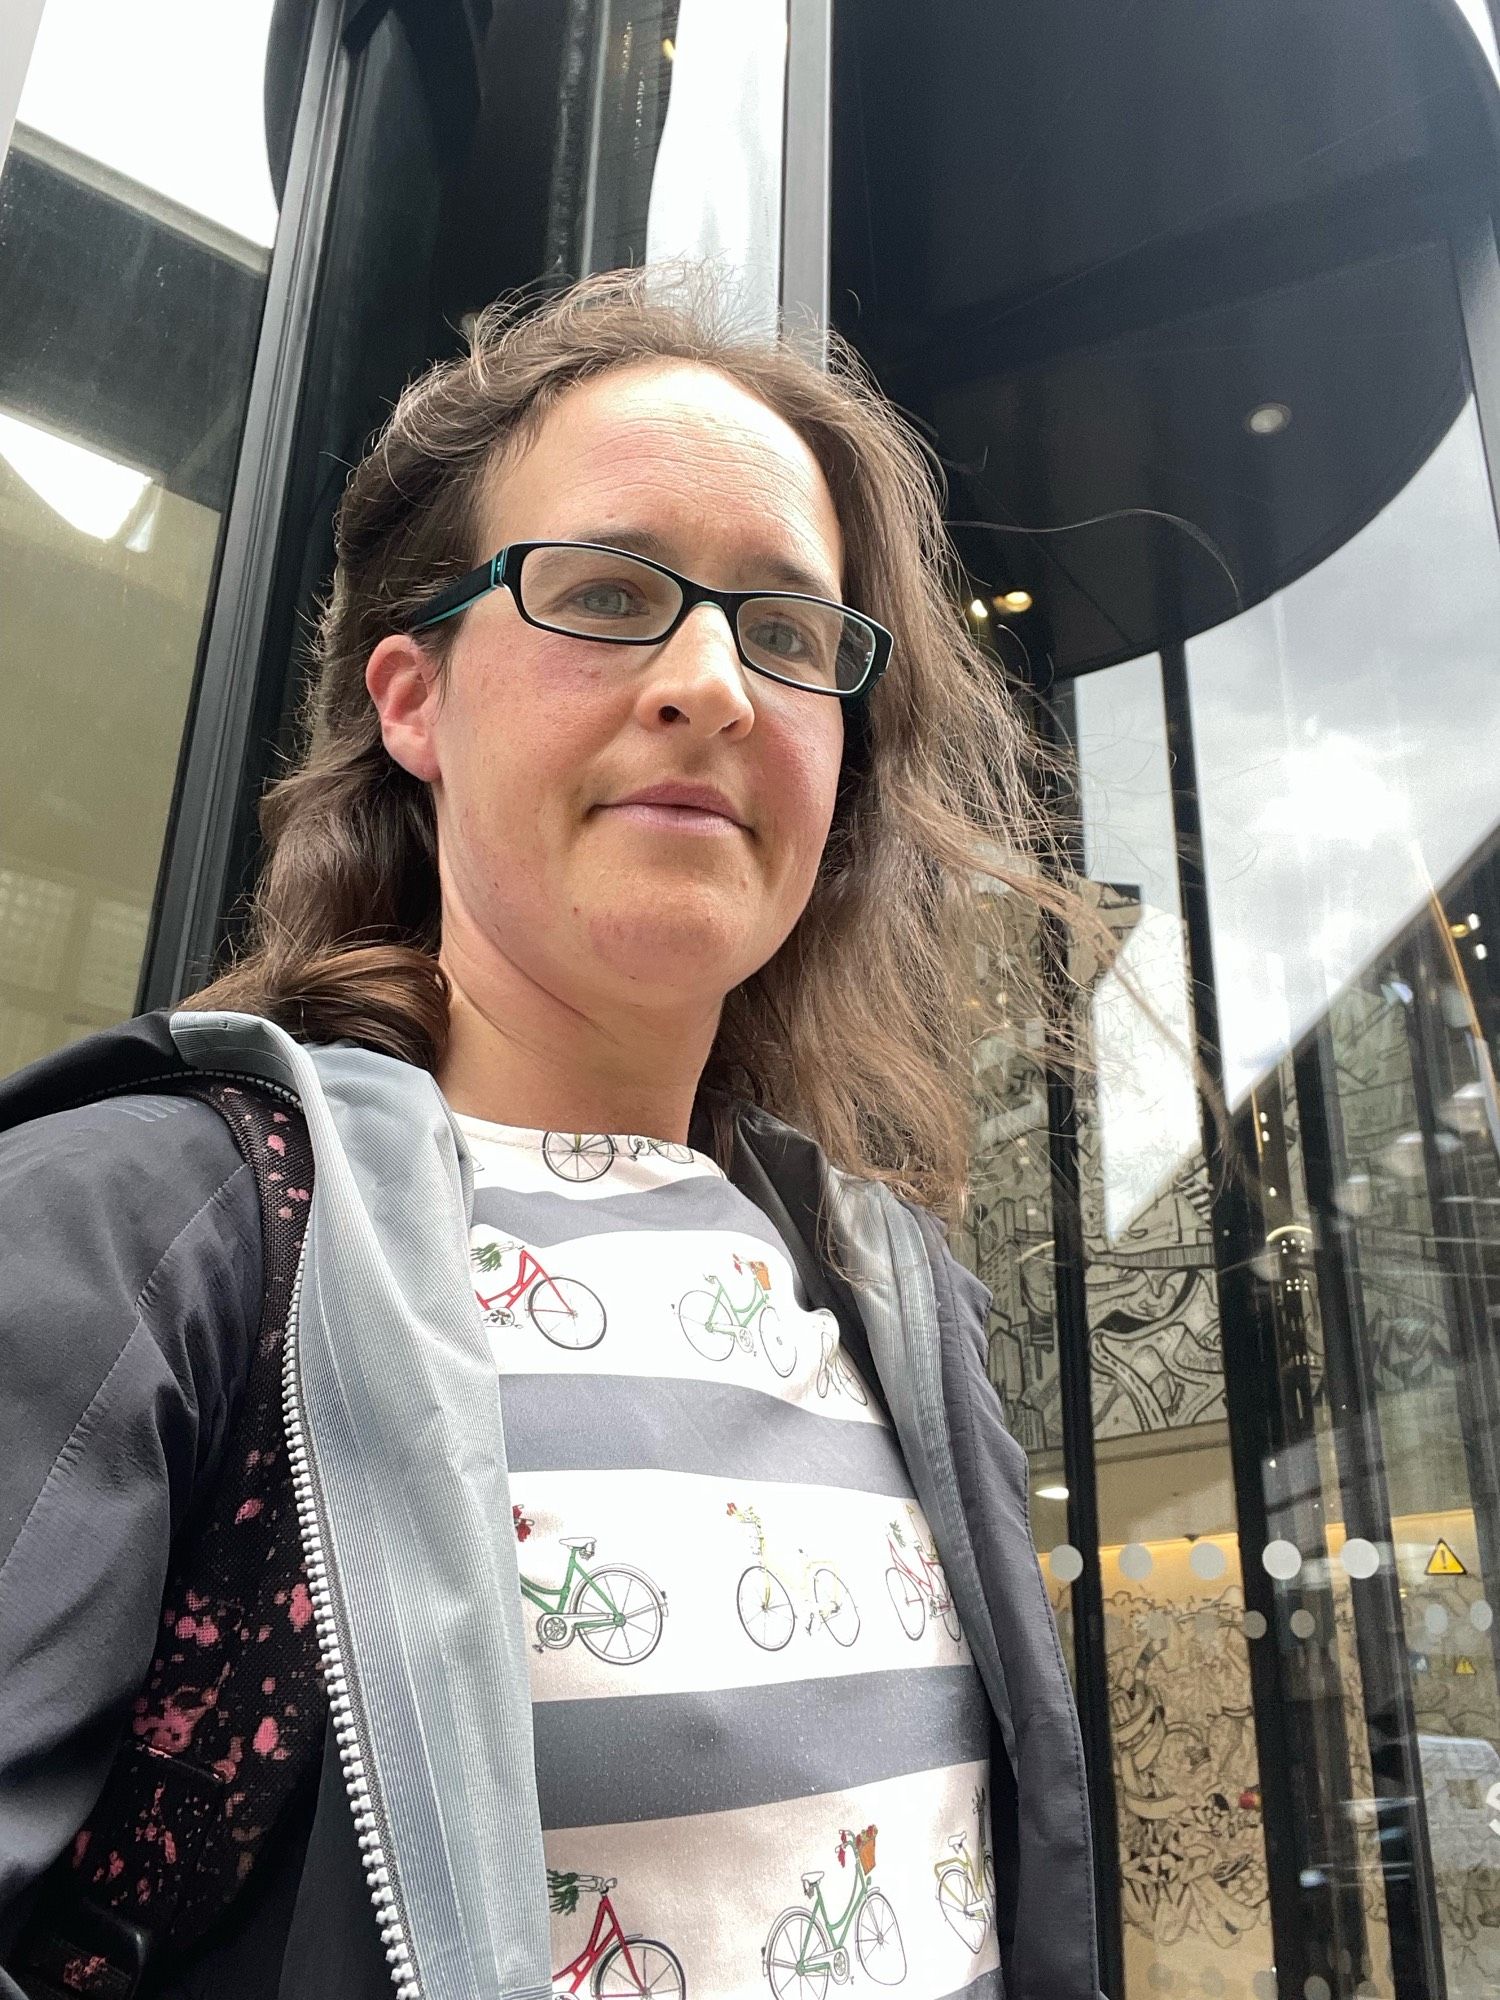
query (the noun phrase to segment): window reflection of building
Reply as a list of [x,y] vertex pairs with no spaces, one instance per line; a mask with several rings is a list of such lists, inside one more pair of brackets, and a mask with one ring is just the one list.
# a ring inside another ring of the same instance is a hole
[[[995,1293],[990,1368],[1031,1462],[1033,1526],[1072,1658],[1101,1824],[1099,1884],[1109,1993],[1473,2000],[1500,1988],[1499,1840],[1474,1803],[1500,1744],[1491,1595],[1500,1592],[1496,1028],[1489,936],[1500,932],[1494,852],[1500,556],[1493,485],[1500,273],[1485,201],[1497,94],[1483,7],[1290,4],[1048,8],[1021,3],[1000,28],[961,6],[914,43],[852,30],[843,324],[933,436],[951,478],[970,614],[1070,762],[1079,813],[1078,859],[1117,947],[1108,967],[1079,966],[1087,1063],[1049,1081],[1024,1037],[980,1052],[974,1209],[967,1249]],[[980,104],[1003,73],[1008,122],[1002,163]],[[1463,1573],[1430,1570],[1440,1541]],[[1451,118],[1429,119],[1438,74]]]
[[0,755],[0,1064],[10,1068],[132,1011],[254,354],[276,214],[266,161],[261,91],[270,0],[182,42],[168,13],[101,8],[92,0],[46,0],[0,182],[0,625],[6,638],[7,716]]

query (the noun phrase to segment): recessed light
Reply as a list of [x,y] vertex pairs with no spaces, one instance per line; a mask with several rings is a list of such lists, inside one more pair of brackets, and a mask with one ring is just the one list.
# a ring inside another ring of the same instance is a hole
[[1246,428],[1255,436],[1270,436],[1278,434],[1286,429],[1292,419],[1289,406],[1279,402],[1267,402],[1252,409],[1245,418]]
[[675,42],[670,37],[662,39],[662,54],[668,62],[673,62],[675,58]]
[[1069,1497],[1069,1491],[1066,1485],[1056,1484],[1050,1484],[1036,1488],[1038,1498],[1055,1501],[1066,1501]]
[[1013,589],[995,597],[992,601],[997,610],[1021,613],[1031,609],[1033,602],[1032,593],[1022,589]]
[[989,618],[989,609],[982,601],[976,597],[969,606],[970,615],[977,620],[984,620]]

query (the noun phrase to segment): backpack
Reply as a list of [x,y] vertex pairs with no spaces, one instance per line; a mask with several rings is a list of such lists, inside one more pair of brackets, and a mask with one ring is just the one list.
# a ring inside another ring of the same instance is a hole
[[200,1097],[224,1118],[255,1178],[262,1228],[263,1310],[243,1396],[228,1433],[218,1480],[175,1543],[163,1597],[156,1649],[123,1740],[96,1805],[44,1882],[7,1967],[34,2000],[80,1995],[132,2000],[167,1951],[177,1958],[202,1938],[247,1881],[292,1796],[320,1765],[327,1709],[282,1420],[285,1332],[309,1214],[313,1165],[305,1120],[295,1106],[251,1085],[181,1075],[136,1086]]

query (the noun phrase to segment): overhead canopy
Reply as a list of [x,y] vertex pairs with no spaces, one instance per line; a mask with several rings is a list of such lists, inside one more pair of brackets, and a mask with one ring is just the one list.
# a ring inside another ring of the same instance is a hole
[[1452,422],[1468,390],[1452,243],[1486,222],[1497,181],[1500,92],[1487,53],[1453,0],[1069,0],[950,0],[940,9],[840,8],[835,93],[834,317],[897,399],[929,428],[951,479],[951,518],[1065,533],[954,530],[965,563],[988,591],[1026,590],[1035,608],[1014,621],[1033,656],[1071,674],[1185,639],[1282,587],[1344,542],[1402,487]]

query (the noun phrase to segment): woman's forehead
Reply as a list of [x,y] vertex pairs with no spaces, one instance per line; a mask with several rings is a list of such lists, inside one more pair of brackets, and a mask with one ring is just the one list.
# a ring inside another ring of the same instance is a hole
[[497,467],[486,498],[486,520],[500,539],[601,539],[597,524],[608,521],[657,538],[658,545],[750,537],[763,559],[803,571],[802,587],[837,588],[843,565],[843,537],[832,497],[815,455],[791,425],[757,397],[720,371],[696,363],[658,362],[614,370],[564,391],[521,453]]

